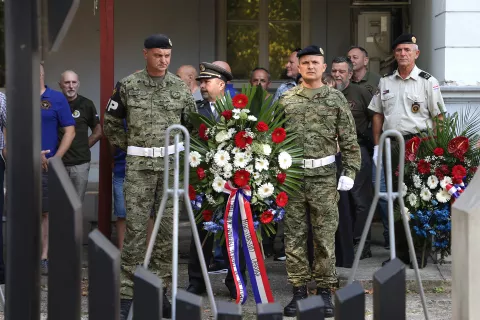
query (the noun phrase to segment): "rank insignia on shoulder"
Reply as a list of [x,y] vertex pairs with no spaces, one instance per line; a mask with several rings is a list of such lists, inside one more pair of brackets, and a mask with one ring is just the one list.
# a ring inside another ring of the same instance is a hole
[[416,102],[415,102],[412,104],[412,108],[411,109],[413,113],[415,113],[419,112],[420,108],[420,105]]
[[424,71],[421,71],[419,74],[419,76],[427,80],[432,77],[432,75]]

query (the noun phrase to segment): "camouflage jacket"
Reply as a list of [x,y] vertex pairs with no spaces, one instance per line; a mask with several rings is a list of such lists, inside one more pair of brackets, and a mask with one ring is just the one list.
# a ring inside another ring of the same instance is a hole
[[[343,167],[345,171],[344,175],[354,179],[360,168],[361,158],[354,120],[346,100],[342,93],[325,85],[310,99],[303,86],[298,86],[286,92],[280,99],[279,102],[289,120],[285,124],[286,133],[298,133],[296,144],[304,150],[304,159],[317,159],[337,154],[337,143],[336,138],[338,135],[338,141],[342,155]],[[305,176],[317,176],[335,174],[336,170],[335,162],[328,165],[311,169],[305,169]]]
[[[107,106],[104,119],[104,132],[111,144],[125,150],[128,146],[145,147],[163,147],[165,143],[165,131],[171,124],[181,124],[191,129],[188,119],[188,113],[196,111],[195,103],[189,89],[185,85],[183,81],[168,71],[160,84],[153,80],[145,69],[128,76],[117,83]],[[152,158],[127,155],[127,169],[142,170],[148,169],[158,171],[163,171],[164,157]],[[171,132],[169,145],[173,144],[173,139],[175,132]],[[123,119],[126,119],[127,129],[126,133],[123,124]]]

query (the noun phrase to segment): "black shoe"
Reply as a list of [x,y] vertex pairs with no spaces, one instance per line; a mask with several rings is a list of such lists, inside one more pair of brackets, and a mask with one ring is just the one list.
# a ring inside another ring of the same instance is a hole
[[308,297],[308,294],[306,285],[298,287],[293,287],[293,297],[289,304],[284,308],[284,316],[291,317],[295,317],[297,313],[297,301],[305,299]]
[[[367,241],[364,246],[360,259],[361,260],[372,257],[372,253],[370,247],[370,243]],[[355,256],[358,249],[360,240],[360,239],[356,240],[354,240],[354,250]]]
[[132,303],[132,299],[121,299],[120,302],[120,320],[127,320],[130,309]]
[[331,289],[329,288],[321,288],[317,287],[317,292],[316,294],[321,296],[323,300],[325,305],[324,310],[324,317],[326,318],[330,318],[334,317],[334,307],[332,302],[332,298]]
[[171,303],[170,302],[167,297],[165,293],[163,294],[162,309],[162,317],[164,318],[171,319],[172,315]]
[[205,286],[204,286],[189,284],[189,285],[186,290],[188,292],[192,293],[196,295],[201,295],[205,293],[206,293],[206,289]]

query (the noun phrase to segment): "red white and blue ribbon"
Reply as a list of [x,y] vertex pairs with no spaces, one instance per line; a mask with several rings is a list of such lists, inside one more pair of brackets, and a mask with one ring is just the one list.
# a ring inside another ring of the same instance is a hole
[[[224,229],[226,242],[226,246],[237,293],[236,303],[245,303],[248,296],[244,280],[240,271],[240,263],[239,259],[240,245],[240,235],[241,233],[243,252],[252,286],[252,290],[257,304],[274,302],[270,286],[266,272],[263,258],[255,231],[251,209],[250,205],[251,193],[249,186],[242,188],[235,188],[229,180],[224,187],[224,192],[229,195],[224,218]],[[242,231],[239,230],[240,220]]]

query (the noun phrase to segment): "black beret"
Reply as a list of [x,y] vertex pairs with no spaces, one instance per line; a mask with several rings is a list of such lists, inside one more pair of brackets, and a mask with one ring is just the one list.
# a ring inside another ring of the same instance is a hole
[[310,45],[301,50],[297,52],[297,57],[299,58],[303,56],[308,55],[324,56],[324,52],[323,49],[315,45]]
[[157,48],[164,49],[171,49],[172,47],[172,43],[170,39],[166,35],[162,34],[155,34],[146,38],[144,42],[144,48],[147,49]]
[[226,82],[229,81],[233,79],[233,75],[229,72],[223,68],[217,65],[211,63],[203,62],[199,65],[200,74],[196,79],[196,80],[218,78]]
[[398,45],[401,44],[417,44],[417,40],[415,36],[412,34],[403,34],[396,38],[392,45],[392,50],[395,50]]

